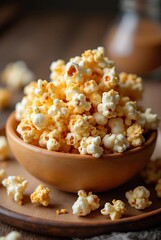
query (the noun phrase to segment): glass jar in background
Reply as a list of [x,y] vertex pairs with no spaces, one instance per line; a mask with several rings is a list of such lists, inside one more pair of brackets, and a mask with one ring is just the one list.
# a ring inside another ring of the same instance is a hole
[[106,52],[110,59],[114,60],[116,67],[119,71],[123,71],[140,74],[146,74],[160,67],[161,65],[161,34],[160,11],[161,13],[160,4],[160,0],[121,0],[120,3],[121,14],[118,20],[111,28],[106,34],[104,43]]

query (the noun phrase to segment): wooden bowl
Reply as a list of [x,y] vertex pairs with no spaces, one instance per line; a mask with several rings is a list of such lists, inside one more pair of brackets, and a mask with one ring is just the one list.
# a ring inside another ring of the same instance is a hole
[[27,171],[40,180],[53,185],[58,189],[69,192],[76,192],[81,189],[88,191],[99,192],[108,190],[116,187],[124,183],[136,175],[139,171],[143,169],[153,153],[156,144],[157,134],[157,130],[150,131],[143,146],[128,150],[123,153],[118,153],[106,154],[98,158],[87,155],[74,154],[50,151],[24,142],[19,136],[16,130],[18,123],[15,118],[15,113],[12,113],[9,117],[6,124],[6,133],[11,150],[17,160]]

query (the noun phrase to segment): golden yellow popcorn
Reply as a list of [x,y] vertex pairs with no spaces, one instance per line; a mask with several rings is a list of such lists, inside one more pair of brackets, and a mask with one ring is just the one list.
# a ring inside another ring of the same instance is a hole
[[65,208],[61,209],[57,209],[56,212],[57,215],[66,214],[68,213],[68,210]]
[[156,184],[157,182],[161,177],[161,158],[158,158],[154,160],[150,160],[147,164],[145,168],[141,171],[141,175],[144,179],[147,185],[148,184],[152,183]]
[[111,204],[108,202],[106,203],[104,207],[101,211],[102,214],[106,216],[108,216],[112,219],[110,220],[115,220],[120,219],[125,212],[126,211],[125,204],[120,200],[115,200],[115,198],[112,202],[112,204]]
[[9,107],[11,98],[11,94],[9,90],[5,88],[0,88],[0,109],[3,109]]
[[150,206],[152,203],[153,202],[149,201],[150,193],[150,191],[146,188],[143,186],[139,186],[137,187],[133,190],[127,191],[125,195],[127,199],[129,204],[133,207],[137,209],[145,209],[145,208]]
[[142,91],[142,81],[138,76],[130,74],[123,74],[118,75],[113,62],[107,58],[103,47],[98,47],[97,49],[87,50],[79,56],[72,58],[66,63],[62,60],[53,61],[50,67],[51,73],[50,78],[50,82],[40,79],[36,82],[32,82],[24,88],[24,96],[21,102],[16,104],[16,119],[20,122],[17,128],[17,131],[22,139],[27,143],[42,147],[52,151],[86,154],[99,158],[103,154],[109,152],[124,152],[126,149],[139,146],[144,143],[144,133],[150,129],[157,129],[159,122],[157,115],[152,113],[151,109],[141,110],[137,105],[136,100],[141,97]]
[[39,185],[38,185],[34,192],[30,195],[31,202],[34,203],[39,203],[46,207],[47,205],[48,207],[50,199],[49,194],[50,192],[49,188],[45,187],[45,186],[41,184]]
[[92,192],[89,192],[88,194],[83,190],[79,190],[78,193],[78,197],[76,201],[73,205],[72,207],[73,213],[74,215],[81,216],[87,216],[85,215],[90,214],[90,212],[95,210],[99,208],[100,206],[100,200],[97,195],[92,194]]
[[155,187],[156,193],[157,191],[157,195],[160,199],[161,197],[161,178],[160,178],[157,183]]
[[22,205],[23,195],[24,192],[28,184],[28,181],[23,178],[24,177],[18,176],[10,176],[7,178],[3,179],[2,184],[5,188],[6,186],[7,191],[7,195],[12,196],[13,196],[14,201],[15,201],[20,205]]
[[8,235],[0,237],[0,240],[20,240],[21,238],[21,234],[20,233],[16,231],[13,231],[8,234]]
[[9,149],[6,137],[4,136],[0,136],[0,161],[5,160],[9,155]]

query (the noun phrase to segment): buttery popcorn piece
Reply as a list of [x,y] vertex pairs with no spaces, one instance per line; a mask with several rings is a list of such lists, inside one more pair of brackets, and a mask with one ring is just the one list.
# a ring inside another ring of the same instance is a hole
[[157,191],[157,195],[160,199],[161,197],[161,178],[160,178],[157,183],[155,187],[156,193]]
[[78,216],[87,216],[85,215],[90,214],[90,212],[95,210],[99,208],[100,206],[99,200],[100,202],[100,200],[97,195],[92,194],[92,192],[89,192],[87,196],[87,193],[83,190],[79,190],[78,193],[78,197],[76,201],[73,205],[72,207],[73,213],[74,214]]
[[3,179],[5,179],[7,176],[7,174],[5,170],[4,169],[0,169],[0,185],[2,183]]
[[147,164],[145,168],[141,171],[141,176],[143,177],[146,184],[155,183],[155,185],[160,178],[161,178],[161,158],[158,158],[154,160],[150,160]]
[[0,109],[3,109],[9,107],[11,98],[11,94],[9,90],[5,88],[1,88],[0,86]]
[[1,75],[2,80],[9,88],[14,89],[19,89],[23,87],[28,84],[30,82],[35,80],[35,77],[33,73],[27,66],[25,62],[21,61],[16,61],[18,62],[9,63],[2,72]]
[[142,145],[145,141],[145,140],[142,134],[144,130],[137,124],[133,124],[133,125],[127,128],[127,140],[130,144],[133,147],[137,147]]
[[8,235],[0,237],[0,240],[20,240],[21,238],[21,234],[20,233],[16,231],[13,231],[8,234]]
[[6,137],[4,136],[0,136],[0,161],[5,160],[9,155],[9,149]]
[[50,192],[49,188],[45,187],[45,186],[41,184],[39,185],[38,185],[34,192],[30,195],[31,202],[34,203],[39,203],[46,207],[47,205],[48,207],[50,199],[49,194]]
[[57,209],[56,212],[57,215],[66,214],[68,213],[68,210],[64,208],[62,209]]
[[22,205],[23,195],[24,192],[28,184],[28,181],[23,178],[24,177],[18,176],[8,176],[10,177],[6,178],[2,181],[2,184],[5,188],[6,186],[7,191],[7,195],[12,196],[13,196],[14,201],[15,201],[20,205]]
[[152,203],[153,202],[149,201],[150,193],[150,191],[146,188],[143,186],[139,186],[137,187],[133,190],[127,191],[125,195],[127,199],[129,204],[133,207],[137,209],[145,209],[145,208],[150,206]]
[[110,220],[115,220],[120,219],[125,212],[126,211],[125,204],[120,200],[115,200],[115,198],[112,202],[112,204],[111,204],[108,202],[106,203],[104,207],[101,211],[102,214],[106,216],[108,216],[112,219]]

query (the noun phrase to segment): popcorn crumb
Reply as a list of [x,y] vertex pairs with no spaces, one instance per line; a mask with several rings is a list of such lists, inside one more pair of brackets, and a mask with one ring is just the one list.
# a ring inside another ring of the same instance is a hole
[[64,208],[62,209],[57,209],[56,212],[57,215],[66,214],[68,213],[68,210]]
[[161,178],[160,178],[157,183],[155,187],[156,193],[157,191],[157,195],[160,199],[161,197]]
[[34,203],[39,203],[46,207],[47,205],[48,207],[50,199],[49,195],[49,191],[50,192],[49,188],[45,187],[45,186],[41,184],[39,185],[38,185],[34,192],[30,195],[31,202]]
[[89,192],[88,194],[83,190],[79,190],[78,193],[78,197],[76,201],[73,205],[72,207],[73,213],[74,214],[78,216],[86,216],[86,215],[91,213],[91,211],[93,211],[99,208],[100,206],[100,200],[97,195],[92,194],[92,192]]
[[16,231],[13,231],[8,234],[8,235],[0,237],[0,240],[20,240],[21,238],[21,234],[20,233]]
[[115,198],[112,202],[112,204],[111,204],[108,202],[106,203],[104,207],[101,211],[102,214],[106,216],[108,216],[112,219],[110,220],[115,220],[120,219],[125,212],[126,211],[125,204],[120,200],[115,200]]
[[9,155],[9,149],[6,137],[4,136],[0,136],[0,161],[5,160]]
[[150,191],[146,188],[143,186],[139,186],[137,187],[133,190],[127,191],[125,195],[127,199],[129,204],[133,207],[137,209],[145,209],[145,208],[150,206],[152,203],[153,202],[149,201],[150,193]]
[[14,201],[15,201],[20,205],[22,205],[23,195],[24,192],[28,184],[28,181],[23,178],[24,177],[18,176],[10,176],[7,178],[3,179],[2,184],[5,188],[6,186],[7,191],[7,195],[9,196],[13,196]]

